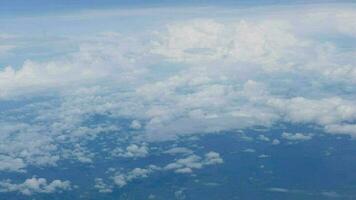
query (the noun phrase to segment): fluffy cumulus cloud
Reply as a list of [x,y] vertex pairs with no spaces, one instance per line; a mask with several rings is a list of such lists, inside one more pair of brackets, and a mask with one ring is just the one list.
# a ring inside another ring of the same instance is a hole
[[205,154],[204,158],[203,160],[200,156],[194,155],[194,154],[184,158],[179,159],[172,163],[170,163],[163,168],[166,170],[174,170],[175,173],[192,173],[194,169],[201,169],[203,166],[208,165],[222,164],[223,163],[223,159],[221,158],[219,153],[214,152],[210,152]]
[[124,152],[124,150],[120,148],[116,148],[112,151],[112,155],[115,156],[131,158],[145,157],[149,154],[149,150],[147,146],[144,144],[140,146],[136,145],[137,144],[132,144],[128,146],[127,146],[125,150]]
[[154,165],[151,165],[146,168],[136,168],[132,170],[126,174],[116,174],[113,178],[114,183],[119,187],[122,187],[126,185],[127,183],[137,179],[143,178],[147,178],[149,174],[160,169],[160,168]]
[[15,184],[17,183],[12,183],[8,180],[0,182],[0,192],[18,192],[25,195],[31,195],[37,193],[50,193],[59,192],[71,189],[71,185],[69,181],[54,180],[51,182],[46,182],[48,181],[44,178],[38,178],[34,177],[32,178],[26,179],[23,183]]
[[[254,16],[226,8],[214,9],[221,14],[219,18],[200,13],[199,17],[187,15],[183,19],[178,15],[148,27],[142,27],[142,31],[107,32],[78,39],[74,44],[78,48],[61,56],[44,59],[28,58],[19,66],[9,64],[0,67],[0,172],[25,172],[28,166],[44,167],[58,165],[59,161],[69,160],[89,165],[102,157],[87,145],[102,136],[110,135],[114,145],[107,145],[102,150],[110,157],[143,158],[149,155],[151,151],[149,143],[176,139],[189,134],[198,134],[249,128],[256,126],[272,127],[278,123],[309,124],[331,134],[347,134],[355,136],[356,104],[354,100],[356,95],[356,49],[352,45],[356,40],[354,7],[319,8],[298,6],[278,13],[272,8],[260,9]],[[185,155],[161,168],[179,173],[190,173],[207,165],[223,163],[218,153],[211,152],[203,156],[196,155],[188,149],[176,147],[165,152],[169,155]],[[156,168],[138,168],[123,175],[118,173],[114,179],[116,185],[121,186],[140,177],[145,177]],[[313,136],[299,133],[285,133],[282,137],[288,140],[308,140]],[[109,190],[103,180],[97,179],[95,187],[104,192]],[[49,191],[48,184],[41,178],[36,191]],[[281,141],[260,134],[259,140],[276,144]],[[23,186],[8,182],[2,183],[15,191],[21,191]],[[8,52],[10,48],[0,45],[0,52]],[[345,44],[344,40],[351,40],[350,44]],[[97,145],[103,144],[98,140]]]

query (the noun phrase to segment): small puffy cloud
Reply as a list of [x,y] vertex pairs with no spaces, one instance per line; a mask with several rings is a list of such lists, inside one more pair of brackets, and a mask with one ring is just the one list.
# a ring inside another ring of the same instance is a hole
[[123,175],[117,175],[113,177],[114,182],[117,186],[121,188],[122,187],[126,185],[127,183],[126,177]]
[[142,126],[140,122],[141,121],[135,120],[133,120],[130,125],[130,128],[135,129],[140,129]]
[[191,155],[185,158],[179,159],[173,163],[171,163],[165,166],[165,169],[168,170],[173,170],[177,173],[191,173],[192,171],[192,169],[199,169],[203,167],[203,163],[201,161],[201,157],[200,157],[196,155]]
[[300,133],[294,133],[296,134],[290,133],[285,132],[281,134],[282,138],[287,139],[285,140],[298,141],[304,141],[312,139],[312,135],[309,134],[309,135],[304,134]]
[[268,142],[271,140],[269,138],[263,135],[259,135],[258,138],[259,140]]
[[248,153],[253,153],[257,151],[254,149],[249,148],[242,151]]
[[270,156],[271,155],[262,154],[257,157],[259,158],[269,158]]
[[186,168],[179,168],[175,170],[176,173],[187,174],[189,174],[193,172],[193,169],[188,167],[184,167]]
[[192,154],[193,152],[192,150],[185,147],[175,147],[173,148],[172,148],[168,150],[164,151],[164,153],[173,155],[178,154]]
[[151,165],[146,168],[136,168],[125,174],[116,174],[116,175],[112,177],[115,184],[120,188],[124,186],[128,183],[134,180],[143,178],[147,178],[149,174],[158,170],[160,170],[160,168],[154,165]]
[[203,159],[199,156],[195,155],[191,155],[185,158],[183,158],[179,159],[174,162],[169,164],[164,167],[165,170],[174,170],[174,172],[179,173],[192,173],[194,169],[200,169],[204,166],[209,165],[214,165],[223,163],[223,159],[221,158],[219,153],[211,151],[205,154]]
[[71,188],[71,183],[68,181],[54,180],[51,182],[46,182],[48,181],[44,178],[40,178],[32,177],[34,178],[27,179],[22,183],[17,184],[13,183],[9,180],[1,181],[0,184],[0,192],[18,192],[25,195],[31,195],[37,193],[52,193],[59,192],[72,189]]
[[112,191],[112,186],[105,184],[103,179],[101,178],[97,178],[95,179],[95,183],[94,187],[101,193],[111,193]]
[[223,163],[223,159],[221,158],[219,153],[211,151],[212,152],[208,152],[206,155],[205,153],[205,157],[204,164],[207,165],[212,165],[219,164]]
[[273,139],[272,143],[273,145],[277,145],[281,143],[280,142],[278,139]]
[[78,144],[75,144],[72,150],[67,149],[63,150],[63,156],[69,159],[73,159],[78,161],[82,163],[91,163],[93,162],[94,154],[87,149]]
[[115,149],[110,153],[114,156],[125,157],[129,158],[133,158],[146,157],[149,153],[149,148],[144,144],[141,145],[141,146],[134,144],[130,144],[132,145],[127,146],[125,150],[125,151],[120,148],[117,148]]

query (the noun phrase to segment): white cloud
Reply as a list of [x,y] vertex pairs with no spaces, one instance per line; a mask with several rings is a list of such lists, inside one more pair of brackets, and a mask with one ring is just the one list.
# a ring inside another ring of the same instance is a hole
[[[96,138],[101,134],[114,132],[121,129],[113,123],[93,124],[89,126],[85,122],[92,116],[99,115],[113,119],[137,119],[127,123],[131,128],[127,133],[139,141],[128,141],[130,145],[126,147],[122,145],[108,150],[119,156],[139,158],[145,157],[150,153],[147,145],[139,145],[147,140],[157,141],[177,138],[182,135],[207,133],[248,128],[256,126],[270,127],[280,122],[312,124],[324,128],[326,132],[355,135],[353,130],[356,117],[355,90],[356,76],[355,47],[342,48],[342,42],[329,38],[337,38],[354,40],[354,8],[327,8],[310,10],[299,7],[299,9],[280,12],[274,16],[268,9],[251,17],[243,13],[224,15],[218,18],[205,15],[199,19],[191,17],[172,19],[150,26],[155,35],[151,35],[151,30],[146,30],[138,34],[112,32],[90,37],[83,36],[78,43],[79,51],[45,61],[28,60],[18,67],[6,67],[0,69],[0,99],[10,101],[29,99],[15,108],[1,108],[0,119],[0,171],[24,171],[28,165],[39,166],[56,165],[59,160],[70,159],[86,163],[95,162],[95,154],[85,147],[85,143]],[[175,168],[183,172],[196,169],[205,158],[191,156],[191,164],[196,163],[196,167],[188,167],[178,162],[181,167]],[[297,139],[301,135],[291,135]],[[344,38],[346,34],[352,38]],[[277,144],[277,140],[271,142]]]
[[120,188],[124,186],[128,183],[134,180],[143,178],[147,178],[149,174],[155,171],[160,170],[160,168],[154,165],[151,165],[146,168],[136,168],[132,170],[126,174],[116,174],[113,178],[115,184]]
[[131,145],[126,148],[127,152],[126,151],[125,156],[130,157],[145,157],[148,153],[148,147],[147,147],[144,145],[143,145],[140,147],[134,144]]
[[337,7],[335,8],[334,8],[314,10],[314,12],[309,12],[306,16],[306,17],[305,21],[310,20],[306,23],[313,24],[318,24],[318,27],[323,29],[329,32],[334,32],[344,34],[350,36],[356,37],[356,24],[354,20],[353,20],[356,16],[354,11],[354,7],[344,7],[341,9]]
[[277,192],[286,193],[291,191],[289,189],[281,188],[270,188],[267,190],[273,192]]
[[133,120],[130,125],[130,128],[135,129],[139,129],[143,126],[141,124],[138,120]]
[[70,159],[74,159],[80,162],[85,163],[92,163],[93,161],[94,154],[89,151],[85,148],[84,148],[78,144],[75,144],[73,148],[74,149],[64,149],[63,152],[63,157],[66,158]]
[[0,155],[0,171],[18,171],[20,172],[24,170],[22,169],[26,167],[26,166],[24,162],[21,158],[13,158],[9,156]]
[[281,143],[280,142],[278,139],[273,139],[272,143],[273,145],[277,145]]
[[31,164],[41,166],[54,165],[59,158],[56,154],[57,146],[51,143],[52,138],[45,134],[40,134],[44,132],[44,127],[36,126],[32,126],[28,124],[10,123],[8,124],[4,123],[0,128],[0,149],[2,153],[0,157],[0,170],[13,171],[23,171],[27,165],[27,164]]
[[356,119],[356,105],[351,101],[343,99],[339,97],[335,97],[319,99],[309,99],[302,97],[295,97],[297,98],[285,99],[280,99],[272,98],[268,100],[268,104],[277,109],[285,114],[287,119],[291,121],[296,123],[300,122],[309,123],[316,123],[322,125],[338,123],[351,120]]
[[203,163],[201,163],[201,157],[200,157],[196,155],[191,155],[185,158],[179,159],[175,162],[167,165],[165,167],[166,170],[173,170],[177,173],[191,173],[193,169],[199,169],[203,167]]
[[267,137],[261,134],[261,135],[258,136],[258,139],[262,141],[266,141],[267,142],[271,140]]
[[254,149],[249,148],[242,151],[248,153],[253,153],[257,151]]
[[126,151],[122,150],[121,148],[117,148],[112,151],[112,155],[115,156],[123,157],[132,158],[146,157],[149,153],[149,148],[144,144],[140,146],[139,146],[135,144],[132,144],[126,147]]
[[[135,168],[132,170],[125,173],[121,172],[117,172],[114,169],[114,175],[111,177],[115,185],[120,188],[135,180],[139,179],[146,178],[151,174],[155,172],[172,171],[176,173],[182,174],[193,173],[193,170],[200,169],[204,167],[204,166],[221,164],[224,162],[219,153],[211,151],[206,153],[203,158],[194,154],[186,156],[187,157],[178,159],[173,162],[168,164],[163,167],[161,167],[154,165],[150,165],[144,168]],[[112,186],[104,183],[103,179],[97,178],[95,181],[95,186],[99,191],[104,192],[112,192]]]
[[164,168],[166,170],[174,170],[174,172],[179,173],[192,173],[194,169],[200,169],[204,166],[209,165],[223,164],[223,159],[221,158],[219,153],[213,152],[212,151],[205,154],[204,158],[203,160],[200,156],[194,155],[190,155],[184,158],[179,159],[172,163],[167,164]]
[[259,158],[269,158],[270,156],[271,155],[262,154],[257,157]]
[[[106,36],[112,40],[109,41],[104,37],[98,40],[94,39],[90,42],[80,44],[79,51],[65,56],[65,57],[44,62],[38,62],[31,60],[26,60],[20,69],[8,66],[0,71],[0,98],[7,98],[20,95],[37,93],[55,89],[65,90],[74,86],[77,88],[87,84],[94,84],[106,79],[110,79],[118,84],[124,81],[127,85],[130,80],[137,78],[144,69],[138,67],[142,55],[139,49],[136,56],[132,55],[128,56],[122,55],[128,53],[122,51],[131,51],[136,45],[134,40],[127,38]],[[118,45],[121,43],[133,44],[131,46]]]
[[185,147],[176,147],[172,148],[168,150],[164,151],[164,153],[171,154],[171,155],[180,154],[192,154],[193,152],[193,151]]
[[205,153],[205,159],[204,163],[205,165],[209,165],[222,164],[223,163],[223,159],[221,158],[219,153],[211,151],[212,152],[208,152],[206,155]]
[[101,193],[111,193],[112,191],[112,187],[109,185],[105,184],[103,179],[101,178],[96,178],[95,181],[95,185],[94,187]]
[[287,139],[285,140],[298,141],[304,141],[312,139],[312,135],[309,134],[309,135],[304,134],[300,133],[289,133],[285,132],[281,134],[282,138]]
[[347,134],[353,137],[356,137],[356,124],[333,124],[325,127],[325,131],[334,134]]
[[26,179],[23,183],[15,184],[8,180],[2,181],[0,183],[0,192],[18,192],[25,195],[31,195],[37,193],[51,193],[63,191],[71,189],[71,185],[69,181],[53,180],[54,181],[48,183],[46,179],[44,178],[40,178],[32,177],[34,178]]
[[198,62],[210,62],[218,60],[226,62],[246,61],[256,63],[262,63],[271,67],[277,67],[273,64],[284,54],[294,48],[303,46],[303,42],[299,41],[293,34],[288,23],[280,20],[262,20],[259,22],[251,22],[244,20],[238,20],[234,22],[227,23],[223,23],[212,20],[193,20],[168,25],[166,31],[160,35],[160,40],[154,43],[153,52],[164,56],[175,61]]

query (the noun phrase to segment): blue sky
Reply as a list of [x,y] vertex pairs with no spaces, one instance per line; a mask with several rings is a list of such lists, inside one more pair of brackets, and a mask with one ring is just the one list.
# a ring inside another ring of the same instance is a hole
[[30,1],[22,0],[5,0],[0,2],[1,16],[31,15],[38,15],[52,13],[77,11],[84,9],[98,9],[126,7],[151,7],[174,6],[206,6],[210,5],[221,6],[252,6],[285,4],[302,4],[325,3],[336,3],[347,2],[351,3],[353,0],[344,0],[340,1],[334,0],[314,0],[310,1],[302,0],[293,0],[289,1],[277,0],[239,0],[235,1],[231,0],[216,1],[212,0],[185,0],[181,1],[165,0],[150,0],[146,1],[142,0],[71,0],[52,0],[48,1],[44,0],[34,0]]

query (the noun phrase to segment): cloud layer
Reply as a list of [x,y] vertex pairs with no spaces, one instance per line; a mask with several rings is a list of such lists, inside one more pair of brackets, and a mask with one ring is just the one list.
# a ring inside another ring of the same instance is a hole
[[[86,145],[103,135],[113,135],[121,146],[107,146],[105,150],[110,158],[140,159],[150,155],[149,143],[176,139],[186,135],[245,129],[257,126],[270,128],[279,123],[306,124],[332,134],[347,134],[355,138],[356,105],[355,101],[356,67],[356,40],[355,7],[318,8],[312,7],[289,8],[284,12],[275,12],[277,8],[256,9],[256,15],[252,16],[245,13],[233,14],[235,10],[223,9],[218,11],[222,17],[208,17],[205,12],[190,16],[183,20],[181,15],[144,28],[141,33],[105,31],[76,40],[77,50],[58,57],[42,60],[28,59],[19,67],[8,65],[0,67],[0,172],[25,173],[28,166],[44,167],[58,165],[59,161],[68,160],[89,164],[101,158]],[[180,173],[191,173],[202,166],[224,163],[218,152],[210,152],[201,157],[193,154],[188,148],[176,148],[165,152],[172,155],[182,154],[187,156],[160,168]],[[2,191],[16,191],[25,194],[54,192],[58,189],[70,189],[70,182],[54,181],[48,184],[45,178],[33,178],[17,185],[8,181],[1,182]],[[116,185],[120,187],[137,178],[143,178],[159,168],[152,166],[145,168],[136,168],[126,174],[117,174],[113,179]],[[310,140],[312,135],[283,133],[282,138],[289,140]],[[104,192],[110,192],[112,188],[106,186],[104,180],[96,179],[97,188]],[[0,44],[0,57],[13,50],[14,46]],[[260,140],[267,141],[271,139],[260,136]],[[279,144],[280,140],[272,140],[272,144]],[[124,132],[126,136],[114,135]],[[123,119],[125,124],[118,124]]]

